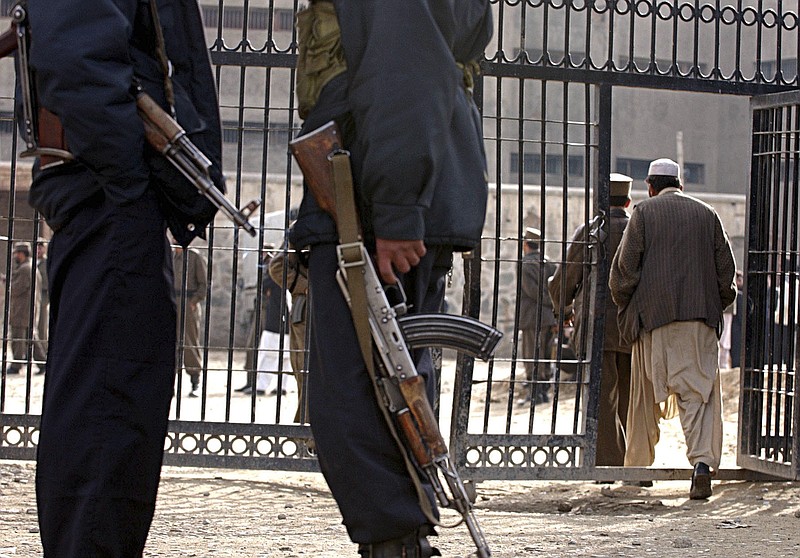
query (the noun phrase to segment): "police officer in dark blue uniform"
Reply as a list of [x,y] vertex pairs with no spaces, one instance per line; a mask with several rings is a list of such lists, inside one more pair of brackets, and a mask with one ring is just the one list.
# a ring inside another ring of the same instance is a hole
[[[371,0],[316,1],[297,19],[301,50],[297,87],[304,134],[335,118],[351,156],[357,202],[365,241],[375,255],[376,267],[385,283],[401,280],[414,312],[441,310],[445,276],[452,262],[452,253],[477,247],[484,222],[487,193],[486,171],[480,117],[471,96],[472,70],[492,35],[492,22],[489,1]],[[427,541],[438,515],[429,495],[417,491],[398,448],[382,416],[359,348],[349,309],[335,280],[337,235],[333,221],[308,194],[304,196],[290,242],[301,249],[310,246],[309,281],[311,300],[309,390],[310,420],[322,470],[342,514],[345,526],[363,558],[418,558],[439,554]],[[419,351],[417,367],[427,379],[433,370],[428,351]]]
[[146,143],[131,84],[138,83],[166,110],[166,83],[158,55],[156,23],[163,28],[166,56],[170,61],[177,119],[197,146],[211,159],[219,182],[221,145],[218,106],[198,5],[195,0],[37,0],[28,4],[31,39],[30,53],[40,105],[58,116],[73,160],[45,168],[37,162],[29,200],[54,230],[48,263],[51,303],[51,331],[38,450],[36,489],[44,558],[140,557],[153,516],[175,371],[176,315],[170,250],[164,233],[167,222],[177,241],[185,246],[203,231],[215,212],[190,184]]

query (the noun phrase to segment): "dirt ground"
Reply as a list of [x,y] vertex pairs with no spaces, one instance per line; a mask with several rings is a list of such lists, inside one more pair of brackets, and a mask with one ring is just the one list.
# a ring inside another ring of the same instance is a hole
[[[530,556],[602,558],[647,556],[669,558],[692,556],[743,558],[761,555],[771,558],[800,557],[800,484],[787,482],[715,482],[713,498],[706,502],[688,500],[686,481],[657,481],[652,489],[587,482],[488,482],[479,483],[478,516],[495,558],[509,558]],[[325,558],[356,556],[355,547],[349,542],[333,501],[319,474],[175,468],[167,467],[163,473],[156,515],[144,555],[148,557],[219,557],[286,558],[311,556]],[[33,489],[34,463],[3,461],[0,470],[0,558],[32,558],[41,556]],[[446,557],[468,557],[472,542],[463,526],[441,530],[436,543]]]
[[[684,558],[689,556],[739,558],[762,555],[767,558],[800,557],[800,482],[714,481],[714,494],[709,501],[688,501],[688,481],[656,481],[652,488],[577,481],[488,481],[479,483],[476,513],[495,558],[511,558],[533,556],[599,558],[624,557]],[[349,541],[334,502],[320,474],[263,471],[166,467],[163,471],[156,513],[144,557],[344,558],[357,556],[355,545]],[[35,558],[41,556],[34,491],[35,463],[0,460],[0,558]],[[735,468],[738,372],[723,373],[725,424],[723,468]],[[687,467],[680,424],[676,419],[662,424],[662,438],[656,450],[656,467]],[[435,543],[448,558],[466,558],[474,549],[466,528],[441,529]]]

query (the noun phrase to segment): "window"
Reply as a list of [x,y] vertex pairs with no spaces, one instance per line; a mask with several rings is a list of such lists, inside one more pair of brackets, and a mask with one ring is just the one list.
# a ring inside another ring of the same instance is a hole
[[[647,177],[650,160],[642,159],[622,158],[618,157],[616,160],[616,167],[614,171],[630,176],[635,180],[643,180]],[[682,179],[684,183],[701,184],[705,184],[705,165],[701,163],[684,163],[682,171]]]
[[612,171],[627,175],[636,180],[643,180],[647,177],[650,160],[625,158],[617,157],[616,162],[615,169]]
[[[244,24],[244,11],[243,7],[237,6],[225,6],[223,9],[223,19],[222,24],[223,28],[242,29]],[[255,7],[249,9],[248,18],[248,29],[257,30],[265,30],[269,28],[270,12],[269,8],[259,8]],[[202,10],[205,26],[213,28],[218,26],[219,22],[219,6],[203,5]],[[292,10],[276,10],[276,30],[279,26],[280,12],[288,12],[289,22],[289,28],[291,31],[293,24],[293,14]]]
[[0,112],[0,133],[6,134],[10,134],[14,133],[13,113],[9,112]]
[[248,29],[263,30],[268,29],[269,25],[270,11],[265,8],[251,8],[248,21]]
[[[535,175],[541,173],[541,154],[537,153],[525,153],[523,157],[523,174],[531,174]],[[563,156],[559,154],[547,154],[545,160],[545,173],[551,175],[560,175],[563,171]],[[567,159],[567,174],[571,177],[580,177],[584,176],[584,157],[580,155],[570,155]],[[510,171],[517,172],[520,160],[519,153],[512,152],[510,158]]]
[[[785,78],[790,78],[797,75],[797,58],[792,58],[788,57],[781,60],[781,72]],[[770,79],[774,78],[777,70],[777,61],[771,60],[763,60],[760,65],[761,71],[766,79]]]
[[[243,144],[254,145],[258,145],[263,144],[264,132],[263,127],[252,125],[245,123],[241,132],[241,140]],[[230,143],[235,144],[239,142],[240,138],[240,132],[239,128],[235,122],[223,122],[222,137],[224,143]]]
[[705,171],[704,164],[694,163],[685,163],[683,169],[683,179],[685,183],[701,184],[705,184]]
[[288,124],[279,122],[271,123],[267,129],[264,128],[263,122],[246,122],[240,125],[237,121],[231,120],[227,120],[222,122],[222,138],[224,143],[231,143],[235,144],[239,142],[241,137],[242,144],[253,146],[263,145],[265,132],[269,135],[269,142],[282,141],[287,145],[290,138],[290,130]]
[[294,27],[295,19],[293,11],[288,9],[275,9],[275,16],[274,31],[292,31]]

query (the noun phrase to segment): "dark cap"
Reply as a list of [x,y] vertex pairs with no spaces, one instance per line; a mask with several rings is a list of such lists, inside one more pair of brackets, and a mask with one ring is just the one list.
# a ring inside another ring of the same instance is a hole
[[25,254],[26,256],[30,256],[31,255],[31,251],[30,246],[28,243],[18,243],[14,245],[13,252],[21,252]]

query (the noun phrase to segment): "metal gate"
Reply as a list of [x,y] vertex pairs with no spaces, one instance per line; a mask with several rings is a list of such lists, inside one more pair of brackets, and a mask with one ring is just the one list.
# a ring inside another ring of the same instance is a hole
[[752,100],[753,125],[752,172],[748,224],[748,255],[742,311],[747,342],[744,346],[740,405],[739,465],[794,480],[800,478],[798,422],[800,400],[795,397],[794,384],[798,363],[800,276],[800,184],[797,179],[800,168],[800,92],[792,92],[756,97]]
[[[632,91],[655,98],[644,107],[667,107],[673,92],[706,94],[702,106],[684,116],[686,130],[700,126],[721,99],[740,98],[796,88],[800,21],[782,0],[663,1],[655,0],[494,0],[496,34],[481,65],[483,74],[476,86],[476,99],[483,112],[491,195],[482,245],[455,266],[447,293],[448,311],[475,316],[503,330],[506,337],[494,360],[484,364],[444,351],[442,360],[440,417],[455,461],[468,478],[633,478],[637,471],[607,471],[594,465],[604,305],[609,262],[602,242],[587,243],[584,249],[589,284],[582,293],[584,307],[596,310],[579,337],[564,323],[557,325],[548,348],[523,359],[518,332],[521,259],[524,229],[534,226],[542,231],[542,253],[553,262],[563,261],[574,229],[608,211],[608,174],[614,170],[640,178],[642,161],[669,153],[643,154],[635,129],[652,125],[639,110],[640,123],[620,129]],[[262,288],[267,273],[263,256],[286,249],[283,238],[301,194],[300,176],[286,151],[287,142],[299,129],[293,87],[296,41],[293,24],[298,5],[294,0],[200,0],[219,86],[229,197],[238,205],[255,196],[265,202],[253,221],[260,227],[257,240],[239,234],[220,219],[210,230],[208,242],[194,246],[207,266],[197,342],[189,341],[182,326],[175,355],[183,366],[187,349],[197,348],[202,364],[199,398],[190,398],[189,377],[182,365],[176,372],[176,391],[165,449],[166,464],[316,471],[308,422],[293,420],[305,367],[293,372],[287,357],[294,349],[285,335],[259,353],[260,339],[247,331],[262,320]],[[9,277],[12,272],[11,246],[17,242],[46,244],[51,232],[25,203],[30,163],[19,158],[13,115],[13,69],[7,59],[0,61],[0,157],[3,188],[0,192],[0,265]],[[25,356],[12,355],[8,304],[3,304],[0,391],[0,458],[34,459],[42,385],[29,337]],[[760,403],[771,424],[754,449],[786,442],[786,425],[788,397]],[[274,395],[236,392],[257,366],[258,354],[273,356],[267,370]],[[526,366],[551,370],[547,404],[526,401]],[[783,280],[788,274],[751,257],[747,265],[748,284],[768,276],[767,268]],[[751,394],[785,390],[790,379],[771,372]],[[715,172],[688,159],[683,168],[701,184],[702,172]],[[720,129],[717,137],[750,135],[747,115],[744,128]],[[751,210],[762,199],[753,191],[747,201]],[[20,365],[20,375],[4,374],[10,364]],[[648,476],[669,479],[675,472],[661,471]],[[186,297],[181,297],[180,316],[187,316]],[[281,307],[291,308],[291,296],[283,295]],[[2,289],[6,301],[12,295],[8,281]],[[749,394],[742,404],[757,408]],[[757,335],[748,321],[748,336]]]
[[[638,179],[647,174],[634,162],[621,169],[618,98],[630,99],[630,90],[654,95],[653,108],[674,92],[711,93],[719,103],[733,96],[749,96],[797,87],[796,46],[788,46],[798,37],[798,15],[780,3],[647,1],[500,3],[498,49],[483,65],[483,108],[486,142],[494,159],[496,190],[493,228],[485,240],[480,260],[471,260],[473,281],[485,285],[481,301],[471,300],[471,311],[502,325],[513,335],[517,328],[520,263],[523,230],[532,224],[542,230],[544,256],[562,262],[574,228],[608,212],[608,176],[611,171],[626,172]],[[529,386],[517,342],[506,359],[501,356],[487,365],[465,366],[459,391],[465,393],[454,409],[453,450],[472,479],[591,478],[603,479],[688,478],[688,471],[595,468],[597,419],[604,305],[609,263],[603,244],[590,242],[584,249],[584,262],[592,284],[582,292],[584,308],[593,308],[594,323],[569,345],[561,342],[568,329],[559,323],[554,350],[550,355],[534,354],[533,363],[552,366],[551,399],[547,404],[518,404],[514,399]],[[772,416],[771,430],[780,426],[784,444],[794,444],[786,422],[791,420],[786,396],[767,405]],[[640,135],[641,141],[654,143],[649,159],[676,155],[662,150],[654,134]],[[692,111],[689,105],[681,108],[696,119],[694,126],[704,126],[703,109]],[[751,211],[760,203],[765,192],[751,192],[747,202]],[[791,380],[776,381],[773,374],[769,389],[783,392]],[[689,163],[682,166],[688,182],[699,182]],[[720,471],[723,477],[747,476],[743,471]],[[510,152],[511,170],[503,170],[502,157]],[[748,259],[747,270],[767,268]],[[737,133],[744,139],[750,135],[748,123]],[[737,173],[745,180],[750,171],[746,166]],[[503,289],[515,290],[515,297],[504,297]],[[749,113],[740,111],[742,123],[749,121]],[[642,126],[653,125],[653,119],[642,118]],[[772,432],[761,439],[778,439]],[[686,191],[698,196],[689,183]],[[573,163],[582,165],[582,175]]]

